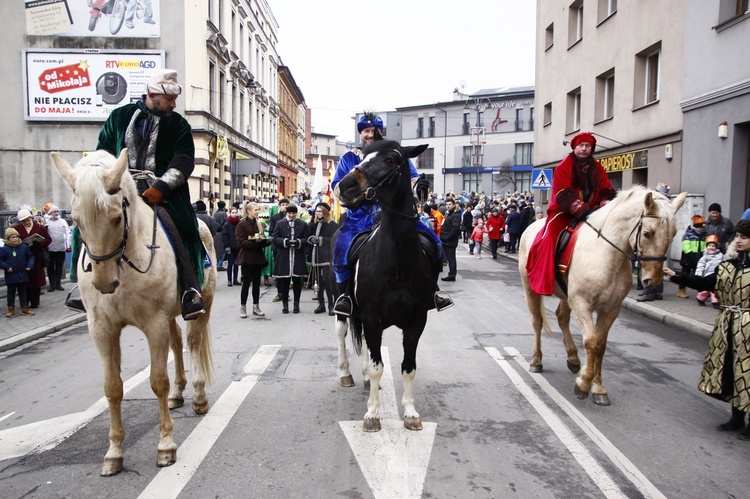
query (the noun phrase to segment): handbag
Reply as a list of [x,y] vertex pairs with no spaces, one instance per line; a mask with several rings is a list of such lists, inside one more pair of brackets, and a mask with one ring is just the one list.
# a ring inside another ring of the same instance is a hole
[[503,240],[504,242],[509,243],[510,241],[510,235],[507,231],[503,236]]
[[49,266],[50,262],[50,256],[48,248],[44,247],[43,250],[42,254],[43,266],[45,267]]

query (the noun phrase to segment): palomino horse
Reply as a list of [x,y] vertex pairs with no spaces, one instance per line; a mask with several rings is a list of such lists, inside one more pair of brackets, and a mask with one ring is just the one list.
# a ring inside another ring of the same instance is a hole
[[[433,266],[428,255],[423,251],[416,227],[417,213],[411,188],[408,159],[420,155],[428,146],[402,147],[395,141],[375,141],[364,150],[365,159],[343,178],[336,188],[336,195],[345,207],[354,209],[366,203],[379,203],[381,210],[380,224],[361,248],[354,271],[353,313],[349,321],[356,353],[361,354],[363,329],[366,349],[370,352],[366,370],[370,381],[368,406],[363,425],[364,432],[380,431],[381,427],[379,413],[379,387],[384,365],[381,354],[382,333],[387,328],[394,325],[402,330],[404,354],[401,366],[404,388],[402,403],[404,407],[404,426],[411,430],[422,430],[422,422],[414,406],[413,383],[416,372],[416,349],[426,323],[428,310],[433,302],[434,284]],[[342,376],[342,385],[349,370],[344,340],[347,330],[347,320],[337,315],[336,330],[339,341],[339,368],[346,371]]]
[[[177,447],[172,436],[174,423],[168,409],[182,406],[186,380],[183,357],[183,340],[176,318],[181,313],[176,261],[172,247],[153,209],[140,198],[134,181],[128,172],[127,151],[123,150],[117,159],[105,151],[97,151],[85,157],[73,168],[57,153],[52,153],[56,168],[73,191],[72,216],[78,226],[87,251],[82,252],[78,275],[81,295],[86,308],[89,331],[98,349],[104,365],[104,388],[110,410],[110,445],[100,474],[107,476],[119,473],[123,467],[122,443],[125,436],[121,414],[123,384],[120,373],[120,338],[122,329],[129,324],[138,328],[147,336],[151,357],[150,384],[159,402],[160,416],[157,466],[167,466],[175,463]],[[209,325],[209,315],[216,284],[216,272],[213,266],[206,269],[202,292],[206,313],[188,323],[188,342],[193,364],[193,410],[202,415],[209,410],[205,389],[213,370]],[[200,223],[200,237],[215,263],[212,237],[205,225]],[[171,392],[167,368],[169,347],[174,354],[175,378]]]
[[[684,203],[687,193],[681,193],[672,201],[662,194],[638,186],[619,193],[614,200],[592,214],[580,229],[567,275],[567,296],[556,281],[555,294],[560,300],[556,313],[567,353],[568,368],[577,375],[575,382],[575,393],[581,400],[593,391],[593,401],[599,405],[610,405],[609,397],[602,383],[601,370],[609,330],[621,309],[622,303],[632,285],[632,261],[640,262],[643,287],[652,288],[662,282],[662,267],[667,249],[676,231],[674,217],[676,212]],[[551,333],[541,297],[531,289],[525,268],[529,250],[537,234],[544,226],[544,220],[539,220],[527,228],[521,238],[519,254],[519,269],[525,290],[535,336],[533,356],[530,365],[530,372],[542,372],[541,330]],[[571,309],[581,327],[587,362],[583,369],[569,328]]]

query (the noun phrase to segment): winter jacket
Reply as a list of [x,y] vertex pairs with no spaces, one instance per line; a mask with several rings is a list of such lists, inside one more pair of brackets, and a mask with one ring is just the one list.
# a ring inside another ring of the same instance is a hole
[[695,275],[699,277],[705,276],[714,273],[719,264],[724,260],[724,254],[717,250],[714,254],[710,254],[707,249],[698,262]]
[[268,264],[265,255],[264,248],[270,244],[271,240],[264,238],[264,234],[258,230],[257,221],[254,219],[243,218],[235,227],[235,239],[239,249],[239,253],[236,260],[236,265],[250,265],[262,267]]
[[442,244],[447,247],[457,247],[461,232],[461,214],[456,206],[452,211],[448,211],[445,216],[439,233]]
[[486,226],[488,234],[488,238],[491,240],[500,240],[505,229],[505,220],[502,215],[498,214],[499,215],[491,215],[487,217]]
[[722,216],[719,221],[715,223],[709,218],[706,222],[705,235],[717,235],[719,238],[719,249],[723,251],[727,248],[727,246],[732,240],[734,236],[734,225],[730,219]]
[[[34,267],[34,257],[29,247],[24,244],[20,244],[19,246],[15,247],[6,246],[0,247],[0,267],[5,271],[5,280],[6,284],[15,284],[29,282],[29,273],[26,268],[30,269]],[[12,272],[7,271],[12,268]]]

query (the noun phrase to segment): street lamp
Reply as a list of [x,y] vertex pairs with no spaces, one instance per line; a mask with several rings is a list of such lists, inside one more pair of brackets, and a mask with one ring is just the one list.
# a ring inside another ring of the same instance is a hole
[[446,191],[445,180],[445,176],[447,148],[447,110],[443,109],[436,105],[435,106],[436,109],[442,111],[444,114],[444,144],[443,161],[443,165],[441,177],[442,181],[442,190],[441,192],[445,193]]

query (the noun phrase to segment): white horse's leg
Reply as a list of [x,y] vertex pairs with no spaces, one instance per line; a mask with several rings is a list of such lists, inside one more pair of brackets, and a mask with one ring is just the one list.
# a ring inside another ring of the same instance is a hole
[[373,432],[380,431],[381,427],[379,414],[380,402],[379,397],[380,381],[382,377],[384,367],[382,361],[377,363],[373,361],[368,361],[368,374],[370,382],[368,404],[368,410],[364,417],[363,428],[364,432]]
[[570,322],[571,310],[567,300],[561,299],[556,310],[556,314],[557,320],[562,332],[564,344],[567,354],[567,366],[571,372],[577,374],[580,370],[581,364],[577,348],[573,339],[570,328]]
[[584,306],[576,308],[576,316],[582,329],[583,341],[583,345],[586,352],[586,361],[576,378],[574,390],[579,399],[585,399],[588,395],[590,391],[595,371],[595,360],[601,347],[600,343],[593,320],[592,313],[588,308],[588,304],[584,304]]
[[426,323],[426,314],[424,314],[422,320],[403,330],[403,345],[404,355],[401,367],[402,375],[404,386],[404,393],[402,399],[402,403],[404,407],[404,425],[406,429],[413,430],[421,430],[422,426],[421,419],[415,407],[413,391],[413,383],[417,372],[416,355],[419,340]]
[[209,311],[209,305],[207,304],[207,313],[200,316],[196,319],[188,322],[188,347],[190,351],[193,369],[192,370],[193,400],[192,407],[196,414],[206,414],[209,409],[209,405],[205,387],[210,380],[213,364],[210,338]]
[[609,331],[616,318],[619,314],[619,306],[617,310],[597,314],[597,320],[596,329],[600,347],[597,352],[597,356],[594,360],[594,376],[592,380],[592,398],[595,404],[609,407],[610,403],[607,390],[603,386],[601,373],[604,354],[605,354]]
[[370,385],[369,370],[371,355],[365,338],[363,334],[362,340],[362,344],[361,353],[359,358],[361,365],[361,370],[363,377],[364,381],[363,385],[365,390],[370,390]]
[[530,286],[525,283],[526,291],[526,296],[527,306],[530,312],[532,323],[532,327],[534,334],[534,346],[529,368],[530,372],[539,373],[543,371],[541,340],[541,332],[544,320],[543,318],[544,310],[543,311],[542,297],[531,290]]
[[123,460],[122,443],[125,437],[125,431],[122,423],[121,406],[123,395],[123,384],[120,373],[121,354],[120,341],[120,335],[121,331],[111,324],[98,320],[90,311],[88,315],[89,329],[103,362],[104,378],[104,389],[110,412],[109,448],[105,456],[101,471],[101,476],[110,476],[118,474],[123,468]]
[[151,361],[150,380],[151,387],[159,403],[160,421],[160,436],[157,448],[157,466],[162,467],[172,465],[176,460],[177,447],[173,439],[174,424],[169,409],[168,399],[169,391],[169,382],[167,366],[169,343],[169,322],[163,318],[155,318],[151,325],[145,332],[149,345]]
[[169,328],[170,334],[170,345],[174,358],[174,367],[175,371],[173,384],[168,398],[169,408],[172,409],[184,406],[184,398],[183,393],[187,383],[184,366],[182,332],[177,323],[173,318]]
[[348,327],[348,321],[340,319],[338,316],[334,319],[335,323],[334,325],[338,346],[338,366],[340,378],[340,385],[346,387],[351,387],[355,385],[352,375],[351,375],[346,346],[346,339]]

